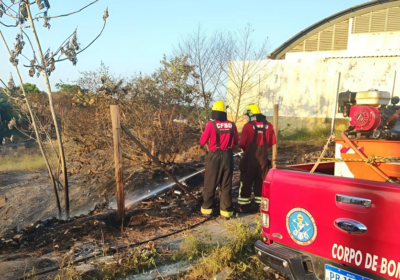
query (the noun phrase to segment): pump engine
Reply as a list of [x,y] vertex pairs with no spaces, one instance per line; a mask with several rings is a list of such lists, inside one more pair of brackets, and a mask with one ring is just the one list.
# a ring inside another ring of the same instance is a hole
[[368,90],[370,91],[356,92],[351,92],[349,91],[340,93],[338,100],[338,112],[343,114],[344,117],[348,117],[350,125],[355,127],[355,131],[349,132],[348,136],[352,138],[367,138],[393,140],[400,140],[400,118],[397,117],[400,115],[400,106],[397,106],[400,100],[397,96],[392,98],[389,92],[374,90]]

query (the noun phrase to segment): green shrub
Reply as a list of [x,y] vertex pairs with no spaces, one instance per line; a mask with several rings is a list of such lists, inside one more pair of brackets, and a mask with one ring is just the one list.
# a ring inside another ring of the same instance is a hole
[[37,172],[45,169],[45,162],[43,158],[40,154],[25,154],[21,155],[15,152],[4,156],[0,156],[0,172],[15,172],[19,171],[30,172]]
[[[260,239],[262,226],[259,220],[256,220],[256,224],[255,228],[250,227],[248,223],[243,221],[242,218],[230,223],[225,226],[232,235],[234,239],[223,245],[212,246],[200,241],[196,241],[194,236],[186,238],[187,244],[191,244],[190,248],[194,248],[198,255],[200,250],[204,250],[201,254],[202,258],[198,260],[195,266],[183,279],[213,279],[215,275],[222,271],[227,267],[231,269],[231,273],[230,277],[234,279],[265,279],[264,265],[259,261],[255,254],[254,246],[254,242]],[[188,256],[193,253],[188,252]]]
[[295,129],[291,132],[286,132],[288,128],[281,130],[278,131],[278,137],[280,141],[303,141],[316,140],[320,140],[324,139],[325,140],[329,137],[330,133],[330,128],[328,127],[318,127],[311,129],[310,129],[303,127],[304,128],[299,128]]

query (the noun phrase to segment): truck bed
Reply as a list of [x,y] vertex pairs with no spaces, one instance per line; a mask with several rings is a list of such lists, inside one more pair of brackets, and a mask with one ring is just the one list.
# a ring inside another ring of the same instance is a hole
[[285,167],[270,170],[264,183],[262,197],[264,201],[268,201],[267,210],[262,208],[263,224],[263,246],[276,250],[281,245],[280,253],[288,249],[301,254],[297,259],[307,256],[312,261],[311,270],[307,272],[315,276],[308,279],[331,279],[326,271],[337,277],[334,270],[351,272],[365,277],[360,279],[400,279],[400,240],[398,236],[400,229],[400,185],[366,180],[333,176],[334,172],[334,163],[321,163],[314,174],[308,173],[315,164],[308,164]]
[[[326,162],[324,163],[320,163],[314,173],[330,175],[334,175],[335,162]],[[286,166],[278,166],[277,169],[281,170],[285,170],[300,171],[309,172],[311,171],[315,164],[313,163],[311,164],[301,164]]]

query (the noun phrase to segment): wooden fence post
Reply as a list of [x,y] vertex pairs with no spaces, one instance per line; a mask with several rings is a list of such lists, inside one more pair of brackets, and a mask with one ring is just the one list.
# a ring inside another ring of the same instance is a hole
[[277,163],[278,147],[278,127],[279,105],[277,104],[274,105],[273,114],[273,126],[275,131],[276,139],[276,143],[273,147],[272,156],[272,167],[275,168],[277,167]]
[[117,201],[118,213],[118,221],[122,221],[125,217],[125,211],[124,188],[123,176],[122,155],[122,151],[120,138],[121,130],[120,122],[119,105],[111,105],[110,108],[112,123],[112,127],[114,147],[115,174],[116,182]]

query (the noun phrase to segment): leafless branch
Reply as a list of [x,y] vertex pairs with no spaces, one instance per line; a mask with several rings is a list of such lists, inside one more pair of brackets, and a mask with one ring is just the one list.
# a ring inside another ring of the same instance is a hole
[[[71,34],[71,35],[67,37],[56,51],[55,54],[54,52],[52,58],[54,58],[60,51],[63,46],[65,46],[66,42],[75,34],[76,30]],[[35,59],[37,64],[40,64],[37,59],[35,55],[35,54],[32,44],[31,45],[34,53]],[[28,67],[29,68],[33,66],[23,65],[24,67]],[[39,65],[33,65],[36,67],[41,66]],[[62,55],[61,53],[60,57]],[[29,40],[29,37],[28,38]]]
[[[70,15],[78,13],[83,10],[95,3],[99,1],[100,0],[95,0],[95,1],[91,3],[77,11],[62,15],[55,16],[51,17],[47,17],[47,19],[50,19],[62,17],[70,16]],[[35,17],[34,20],[36,20],[44,17]]]
[[[83,49],[76,53],[76,55],[80,54],[81,53],[91,46],[102,34],[106,26],[106,22],[105,20],[103,27],[101,31],[95,39],[87,46]],[[76,31],[68,37],[57,50],[53,55],[53,58],[58,53],[65,44],[67,40],[73,36]],[[61,62],[66,60],[69,58],[65,58],[61,59],[55,60],[55,64],[57,62]],[[33,66],[23,65],[24,67],[28,67],[29,68]],[[40,65],[35,65],[35,67],[40,67]]]
[[4,23],[0,21],[0,24],[6,27],[16,27],[20,24],[18,23],[17,23],[14,25],[10,25],[4,24]]
[[226,43],[225,42],[227,37],[229,37],[229,33],[215,32],[210,35],[199,26],[198,29],[188,36],[182,39],[174,51],[174,55],[187,55],[189,64],[196,66],[195,75],[192,76],[191,80],[196,89],[199,98],[196,98],[204,109],[208,120],[210,103],[216,96],[220,94],[221,86],[226,79],[221,65],[227,63],[219,61],[226,58],[224,55]]
[[65,47],[66,42],[75,34],[77,30],[75,28],[75,31],[69,36],[65,39],[58,49],[54,52],[53,57],[55,57],[61,50],[64,45]]
[[[101,31],[95,39],[87,46],[83,49],[76,53],[76,55],[80,54],[81,53],[91,46],[102,34],[105,28],[107,22],[105,20],[103,27]],[[65,59],[60,59],[55,61],[55,62],[59,62],[67,60],[69,58],[63,58]]]
[[17,18],[15,17],[10,13],[7,12],[10,10],[16,14],[18,14],[18,12],[12,9],[12,5],[13,6],[17,4],[19,3],[17,2],[9,6],[7,6],[3,1],[3,5],[8,8],[6,9],[5,13],[6,15],[12,18],[17,21],[16,23],[17,27],[19,24]]
[[2,79],[0,79],[0,80],[5,87],[6,88],[8,88],[6,84],[4,83]]
[[38,63],[39,63],[36,57],[36,54],[32,43],[29,37],[26,33],[26,32],[22,30],[22,31],[26,37],[27,37],[29,42],[32,49],[33,54],[34,56],[34,60]]
[[13,11],[14,13],[18,13],[16,11],[12,9],[13,6],[18,4],[18,2],[13,3],[9,6],[7,5],[3,2],[2,2],[5,7],[7,8],[6,11],[7,12],[9,10]]
[[[235,34],[234,38],[227,50],[226,55],[229,62],[227,66],[224,67],[228,81],[225,85],[226,86],[228,102],[231,104],[230,109],[234,117],[234,121],[237,122],[241,110],[245,103],[255,103],[255,100],[260,100],[259,96],[262,94],[261,83],[267,79],[269,75],[266,68],[268,63],[265,61],[269,46],[268,39],[257,46],[252,36],[254,30],[249,24],[245,29],[241,30]],[[258,85],[259,89],[257,93],[253,89]]]

